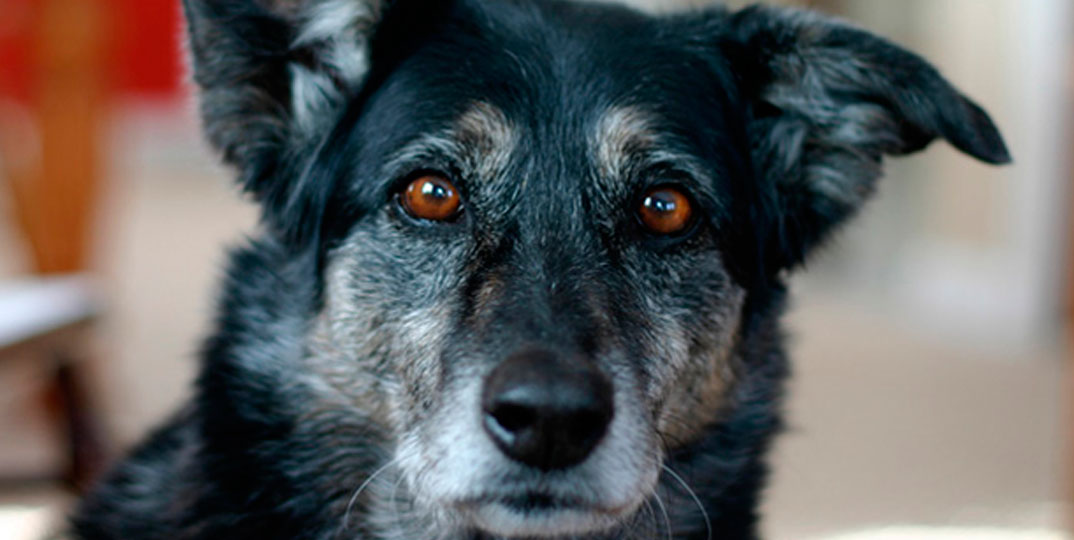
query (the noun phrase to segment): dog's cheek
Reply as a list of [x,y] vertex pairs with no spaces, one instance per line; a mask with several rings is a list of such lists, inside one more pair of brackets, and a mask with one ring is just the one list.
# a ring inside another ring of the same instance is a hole
[[332,254],[325,277],[324,305],[311,330],[306,365],[310,377],[333,390],[347,405],[358,409],[382,426],[390,426],[387,396],[391,395],[399,383],[385,357],[391,340],[384,323],[388,315],[371,298],[376,292],[375,284],[363,277],[361,254],[350,245]]
[[713,252],[700,257],[681,257],[676,260],[653,260],[641,275],[666,276],[660,280],[645,284],[645,292],[638,292],[648,317],[644,351],[647,394],[658,432],[667,447],[673,448],[695,440],[704,429],[717,421],[726,408],[737,370],[733,353],[746,294],[730,277]]
[[732,359],[727,351],[720,346],[700,353],[694,357],[689,369],[683,371],[668,386],[657,420],[657,430],[669,450],[691,443],[709,426],[718,421],[727,404],[728,397],[735,380],[735,371],[731,365]]
[[432,406],[431,399],[440,376],[439,361],[441,345],[450,328],[452,281],[449,262],[455,251],[446,246],[432,251],[423,246],[406,249],[406,240],[388,226],[359,229],[330,255],[325,284],[325,303],[312,334],[309,365],[315,376],[327,383],[352,400],[351,404],[371,413],[380,424],[399,430],[420,419],[423,411]]
[[444,370],[441,362],[443,343],[451,327],[449,320],[451,309],[446,301],[439,301],[429,306],[405,313],[394,326],[391,362],[400,384],[398,391],[393,394],[394,400],[392,407],[396,417],[395,425],[403,429],[410,429],[427,418],[439,400],[438,391],[444,376]]

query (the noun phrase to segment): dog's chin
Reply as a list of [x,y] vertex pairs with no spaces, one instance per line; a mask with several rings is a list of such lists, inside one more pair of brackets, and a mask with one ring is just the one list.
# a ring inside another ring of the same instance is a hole
[[607,531],[619,525],[640,506],[641,501],[622,507],[608,509],[569,500],[563,500],[537,494],[528,494],[523,496],[511,497],[482,498],[457,505],[466,520],[476,529],[491,536],[506,538],[549,538],[593,534]]

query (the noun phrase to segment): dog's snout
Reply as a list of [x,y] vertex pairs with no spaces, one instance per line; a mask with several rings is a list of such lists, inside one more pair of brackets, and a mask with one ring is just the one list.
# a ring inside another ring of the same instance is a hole
[[485,381],[482,402],[485,429],[500,449],[512,459],[543,470],[564,469],[584,461],[603,437],[614,413],[612,388],[609,380],[588,361],[561,356],[547,351],[529,351],[511,356],[500,364]]

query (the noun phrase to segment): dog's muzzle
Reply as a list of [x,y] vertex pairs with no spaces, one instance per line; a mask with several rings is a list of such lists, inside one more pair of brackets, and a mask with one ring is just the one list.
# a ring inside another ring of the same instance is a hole
[[535,349],[511,355],[492,371],[485,381],[481,400],[485,430],[501,451],[512,460],[545,471],[565,469],[581,463],[588,457],[603,438],[614,415],[613,390],[610,382],[589,359],[578,356],[561,355],[545,350]]

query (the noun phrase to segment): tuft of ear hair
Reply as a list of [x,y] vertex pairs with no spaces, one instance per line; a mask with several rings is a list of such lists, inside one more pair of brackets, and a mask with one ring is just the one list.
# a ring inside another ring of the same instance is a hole
[[754,6],[723,17],[721,48],[736,72],[744,97],[752,102],[749,126],[754,166],[776,210],[764,242],[764,264],[771,273],[795,267],[840,224],[853,215],[873,192],[884,155],[901,155],[918,151],[940,136],[961,151],[990,164],[1005,164],[1011,159],[1001,135],[987,114],[952,86],[926,60],[879,37],[828,17],[792,9]]
[[326,131],[320,123],[330,120],[360,86],[368,73],[370,40],[388,0],[182,0],[188,28],[194,80],[201,90],[200,109],[207,137],[226,162],[239,168],[242,187],[260,200],[284,197],[273,177],[287,154],[307,151],[313,137]]

